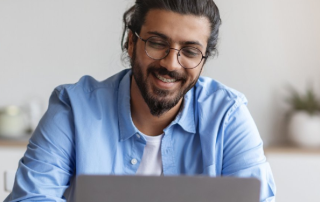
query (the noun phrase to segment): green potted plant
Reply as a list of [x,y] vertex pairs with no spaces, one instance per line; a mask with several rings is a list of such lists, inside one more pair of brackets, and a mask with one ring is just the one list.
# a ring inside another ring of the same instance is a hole
[[300,94],[295,90],[291,87],[291,95],[288,100],[291,107],[291,110],[289,114],[289,118],[288,131],[289,139],[294,143],[299,146],[307,147],[311,148],[320,147],[320,103],[313,89],[309,87],[304,94]]

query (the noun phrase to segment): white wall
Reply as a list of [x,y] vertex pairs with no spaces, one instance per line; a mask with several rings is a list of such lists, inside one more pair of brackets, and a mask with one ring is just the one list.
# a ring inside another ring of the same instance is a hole
[[316,0],[307,0],[303,1],[295,0],[264,0],[260,1],[248,0],[236,1],[238,0],[217,0],[216,2],[220,7],[223,24],[221,28],[220,54],[217,60],[211,61],[211,66],[207,68],[206,74],[223,82],[245,93],[249,101],[249,108],[257,124],[262,136],[266,143],[274,143],[278,141],[282,141],[284,136],[284,115],[287,108],[285,103],[285,99],[288,95],[286,91],[286,87],[289,83],[300,90],[306,89],[308,82],[312,81],[320,96],[320,84],[319,80],[320,72],[320,14],[317,9],[320,8],[320,1]]
[[[76,82],[82,75],[87,74],[94,76],[97,80],[102,80],[124,68],[120,60],[120,42],[122,26],[121,21],[123,12],[132,4],[134,0],[119,0],[115,1],[87,0],[0,0],[0,107],[11,104],[16,104],[20,105],[32,97],[40,97],[46,104],[54,87],[60,84]],[[220,53],[219,58],[208,61],[204,75],[214,78],[246,94],[249,101],[249,107],[266,144],[278,142],[283,140],[283,120],[285,109],[285,89],[287,84],[291,84],[301,90],[305,88],[308,81],[312,80],[319,93],[320,59],[320,11],[320,0],[262,0],[258,1],[252,0],[215,0],[221,11],[223,23],[221,28],[220,43],[219,47]]]

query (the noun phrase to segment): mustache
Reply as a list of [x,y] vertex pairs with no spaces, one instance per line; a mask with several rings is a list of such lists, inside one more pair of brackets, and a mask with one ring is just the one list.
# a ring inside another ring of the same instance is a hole
[[186,81],[187,77],[185,74],[182,74],[176,71],[169,71],[165,68],[163,67],[159,67],[151,66],[147,69],[147,73],[148,75],[150,74],[154,74],[156,73],[160,75],[166,75],[172,78],[173,79],[179,80]]

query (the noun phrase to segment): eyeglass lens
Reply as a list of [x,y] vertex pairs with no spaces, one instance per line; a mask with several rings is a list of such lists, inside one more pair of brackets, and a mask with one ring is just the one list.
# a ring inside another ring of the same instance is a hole
[[[146,42],[145,46],[145,50],[147,54],[150,58],[157,59],[162,59],[166,57],[169,54],[170,50],[170,44],[165,40],[159,37],[154,36],[156,37],[150,37]],[[194,68],[199,65],[202,60],[203,56],[200,50],[194,47],[184,47],[179,51],[178,56],[178,61],[182,67],[187,68]]]

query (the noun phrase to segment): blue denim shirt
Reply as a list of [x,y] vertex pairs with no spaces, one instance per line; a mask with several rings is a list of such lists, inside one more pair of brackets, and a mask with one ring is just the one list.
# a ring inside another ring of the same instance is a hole
[[[134,175],[138,169],[146,143],[143,137],[133,123],[130,110],[130,88],[131,70],[127,69],[103,81],[99,82],[88,76],[84,76],[77,84],[59,86],[55,89],[50,98],[48,109],[31,138],[25,154],[19,163],[13,190],[5,201],[65,201],[63,194],[70,184],[70,178],[82,174]],[[247,100],[242,94],[223,85],[209,78],[200,77],[195,86],[185,95],[182,109],[171,124],[163,130],[164,134],[161,144],[161,151],[164,175],[195,175],[222,176],[255,177],[261,180],[261,201],[273,201],[275,193],[275,185],[270,167],[266,160],[263,150],[263,144],[255,124],[246,106]],[[131,163],[134,158],[138,162],[135,164]]]

